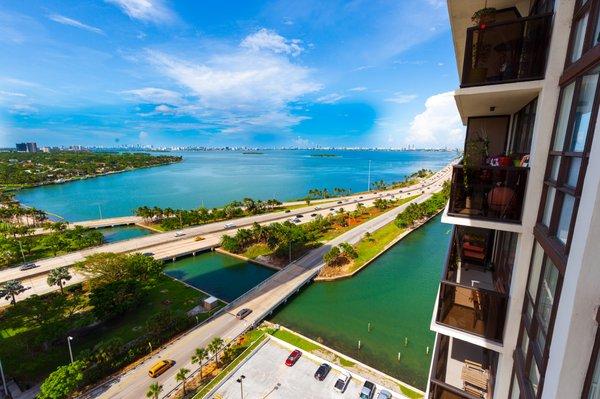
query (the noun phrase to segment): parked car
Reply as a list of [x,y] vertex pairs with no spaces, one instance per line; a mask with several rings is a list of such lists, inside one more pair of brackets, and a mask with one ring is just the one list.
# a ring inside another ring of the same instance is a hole
[[24,271],[32,269],[38,267],[38,265],[34,263],[27,263],[23,265],[19,268],[19,270]]
[[236,317],[238,320],[242,320],[243,319],[251,313],[252,313],[252,310],[247,308],[244,308],[237,312]]
[[351,377],[350,373],[344,372],[343,372],[337,380],[334,385],[334,390],[340,393],[344,393],[346,389],[349,384]]
[[148,374],[151,378],[155,378],[159,376],[174,365],[176,363],[172,360],[164,359],[162,360],[161,360],[156,363],[149,369]]
[[329,373],[331,369],[330,365],[326,363],[324,363],[319,366],[314,375],[315,379],[319,380],[317,381],[322,381],[326,378]]
[[372,399],[374,395],[375,391],[375,384],[367,380],[364,384],[361,390],[359,397],[361,399]]
[[302,354],[302,352],[297,349],[293,351],[292,351],[288,357],[286,358],[285,365],[289,367],[291,367],[298,361]]
[[378,394],[377,399],[392,399],[392,395],[389,391],[385,390],[381,390]]

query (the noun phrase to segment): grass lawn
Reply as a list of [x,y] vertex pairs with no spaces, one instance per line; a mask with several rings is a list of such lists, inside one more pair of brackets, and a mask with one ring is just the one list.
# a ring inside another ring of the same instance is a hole
[[355,246],[355,248],[358,253],[358,258],[354,260],[351,271],[356,270],[372,259],[390,243],[406,230],[398,227],[395,222],[391,222],[380,229],[372,233],[370,237],[361,239]]
[[247,249],[241,255],[247,258],[251,259],[255,259],[262,255],[266,255],[271,253],[272,251],[266,244],[262,243],[256,243],[258,244],[254,244]]
[[287,330],[280,329],[275,331],[272,335],[294,346],[306,351],[311,352],[321,349],[321,347],[307,340],[302,337]]
[[[45,350],[34,342],[39,341],[40,329],[35,327],[15,328],[22,324],[21,315],[14,315],[10,318],[3,318],[0,312],[1,325],[0,332],[2,339],[0,346],[0,359],[2,359],[5,372],[8,376],[17,378],[21,383],[30,384],[38,382],[59,366],[68,364],[69,356],[66,341],[67,331],[87,325],[94,320],[89,306],[64,321],[59,327],[65,331]],[[155,287],[150,289],[143,304],[112,321],[101,324],[78,336],[72,341],[73,354],[76,358],[82,351],[91,350],[100,342],[117,337],[125,343],[144,333],[146,322],[150,317],[164,310],[181,311],[185,312],[196,306],[206,295],[164,275]],[[70,287],[66,291],[71,293],[75,290],[81,290],[81,285]],[[57,292],[48,295],[61,295]],[[202,315],[203,319],[209,315]],[[30,321],[29,326],[34,325]]]

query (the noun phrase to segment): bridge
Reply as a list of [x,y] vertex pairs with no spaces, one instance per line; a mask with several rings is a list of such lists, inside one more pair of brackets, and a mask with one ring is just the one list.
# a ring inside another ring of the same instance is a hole
[[[248,329],[258,324],[305,285],[310,283],[324,265],[322,256],[333,247],[343,242],[356,243],[368,232],[372,233],[390,222],[410,204],[406,203],[360,225],[330,241],[325,245],[311,251],[303,257],[293,262],[229,304],[212,317],[164,347],[139,365],[116,376],[99,386],[87,392],[80,398],[133,398],[144,397],[150,381],[147,375],[148,366],[161,359],[173,359],[177,365],[164,373],[157,380],[164,388],[164,393],[173,390],[179,383],[174,379],[178,369],[184,367],[194,371],[197,367],[190,362],[190,358],[195,348],[204,347],[215,337],[222,337],[227,343]],[[243,308],[250,308],[253,312],[243,320],[238,320],[234,315]],[[416,201],[421,202],[429,198],[431,193],[419,197]]]

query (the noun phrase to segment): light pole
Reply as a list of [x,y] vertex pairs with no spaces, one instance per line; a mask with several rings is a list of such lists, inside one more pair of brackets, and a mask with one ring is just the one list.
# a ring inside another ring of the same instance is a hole
[[370,190],[371,172],[371,160],[369,160],[368,163],[368,183],[367,192],[371,191]]
[[74,362],[72,350],[71,346],[71,342],[73,339],[73,337],[72,336],[68,336],[67,339],[68,346],[70,358],[71,363],[73,363]]
[[243,391],[243,380],[246,378],[245,375],[242,374],[236,381],[240,384],[241,395],[241,399],[243,399],[244,396]]
[[18,240],[19,245],[23,260],[24,263],[26,263],[26,258],[25,260],[24,252],[22,246],[22,244],[20,240]]
[[8,392],[5,378],[1,361],[0,362],[0,373],[2,380],[4,391],[5,396],[8,396]]

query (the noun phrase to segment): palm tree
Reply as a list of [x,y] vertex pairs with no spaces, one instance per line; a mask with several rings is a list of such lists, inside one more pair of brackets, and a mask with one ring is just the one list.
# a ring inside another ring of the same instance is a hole
[[47,278],[47,282],[49,286],[59,285],[62,294],[64,294],[64,287],[63,289],[64,282],[70,280],[72,277],[69,272],[67,267],[60,267],[50,271]]
[[186,392],[186,385],[187,375],[190,371],[190,370],[185,368],[181,368],[176,375],[176,381],[181,382],[183,382],[183,395],[185,398]]
[[19,280],[10,280],[0,284],[0,296],[3,296],[7,300],[11,299],[11,304],[16,304],[16,295],[18,295],[26,290],[25,288]]
[[215,359],[217,366],[218,368],[219,366],[219,357],[218,355],[222,348],[224,343],[223,339],[219,337],[215,337],[208,346],[208,349],[215,355]]
[[199,363],[200,381],[202,381],[202,364],[204,360],[208,357],[209,352],[204,348],[196,348],[194,354],[191,359],[191,362],[194,364]]
[[146,394],[146,397],[149,398],[158,399],[159,395],[162,391],[164,387],[156,382],[149,386],[149,388]]

